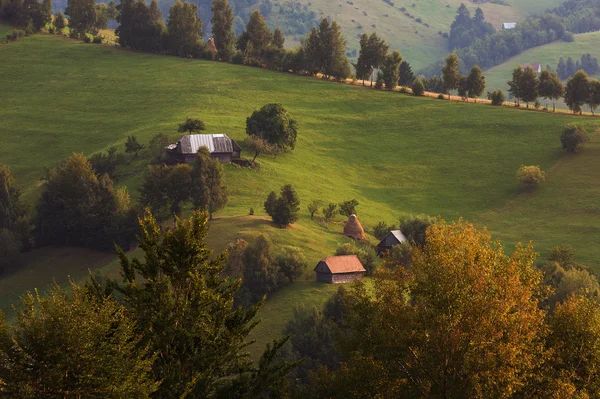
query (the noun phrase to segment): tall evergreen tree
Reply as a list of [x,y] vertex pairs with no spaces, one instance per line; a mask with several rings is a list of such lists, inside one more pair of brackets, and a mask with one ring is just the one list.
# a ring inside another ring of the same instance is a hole
[[62,34],[63,30],[66,26],[66,22],[63,14],[61,10],[55,15],[54,20],[54,25],[57,31],[57,34]]
[[280,27],[276,27],[276,28],[273,33],[273,37],[272,44],[275,48],[280,49],[284,49],[285,37]]
[[[547,100],[552,98],[553,109],[553,113],[555,110],[555,102],[562,96],[564,91],[562,83],[557,73],[545,70],[540,74],[539,81],[539,95]],[[546,102],[546,108],[548,108],[548,104]]]
[[415,78],[415,76],[410,65],[407,61],[402,61],[402,62],[399,69],[399,85],[402,86],[410,86],[413,82]]
[[255,317],[262,303],[244,308],[234,306],[234,299],[242,281],[223,278],[226,265],[224,255],[213,257],[206,244],[208,221],[205,214],[194,211],[190,219],[177,220],[173,229],[164,232],[149,212],[140,222],[140,248],[145,254],[144,258],[131,260],[123,251],[119,250],[123,280],[117,289],[127,305],[129,316],[134,320],[136,332],[142,337],[141,345],[147,346],[150,352],[156,355],[152,371],[160,386],[152,397],[169,399],[174,398],[236,397],[249,399],[266,394],[275,397],[283,395],[278,390],[285,386],[285,377],[292,365],[275,363],[276,354],[284,341],[267,348],[257,367],[242,353],[248,342],[248,335],[258,323]]
[[69,27],[81,36],[85,35],[85,33],[90,32],[96,22],[96,4],[95,0],[68,0],[67,6],[64,13],[69,17]]
[[270,45],[272,38],[272,34],[259,10],[254,10],[250,16],[245,31],[238,39],[237,47],[242,51],[247,51],[248,43],[252,44],[252,51],[259,55],[265,49]]
[[234,51],[236,37],[233,31],[233,22],[234,18],[232,9],[229,5],[228,0],[213,0],[212,9],[213,16],[211,20],[212,24],[212,31],[218,58],[224,61],[230,61]]
[[475,103],[478,97],[482,95],[485,89],[486,85],[486,81],[481,69],[479,66],[474,66],[471,70],[467,78],[468,96],[475,99]]
[[186,1],[183,3],[178,0],[171,6],[169,13],[169,18],[167,24],[167,29],[169,41],[169,47],[172,53],[179,56],[187,56],[192,53],[196,44],[201,38],[203,25],[202,21],[198,16],[198,5],[194,3],[190,3]]
[[564,97],[566,105],[575,113],[582,114],[582,108],[587,102],[589,98],[589,82],[588,75],[583,71],[581,70],[576,72],[574,76],[569,79],[565,87],[565,95]]
[[445,64],[442,69],[442,73],[443,85],[444,90],[448,91],[448,98],[450,98],[450,91],[457,89],[460,79],[459,66],[460,62],[458,57],[455,53],[451,53],[445,60]]
[[371,73],[371,67],[369,61],[369,52],[368,43],[369,37],[365,32],[361,37],[359,43],[360,47],[359,54],[357,61],[355,65],[355,71],[357,79],[361,79],[364,87],[364,82],[366,78],[368,78]]
[[157,0],[151,0],[148,12],[149,14],[149,18],[150,22],[157,24],[162,22],[163,17],[157,2]]
[[40,12],[41,21],[40,22],[42,27],[52,22],[52,12],[53,11],[52,0],[42,0],[42,2]]
[[566,64],[563,57],[560,57],[559,61],[557,65],[557,73],[560,79],[562,80],[566,80],[569,76],[567,70]]
[[387,89],[391,90],[395,88],[399,80],[399,75],[400,65],[402,61],[402,57],[398,51],[394,51],[393,53],[386,56],[381,66],[381,71],[382,69],[384,83]]

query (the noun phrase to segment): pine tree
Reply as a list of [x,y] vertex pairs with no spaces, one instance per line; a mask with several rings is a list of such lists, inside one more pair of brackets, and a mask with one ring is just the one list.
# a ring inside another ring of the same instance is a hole
[[169,46],[172,53],[179,56],[187,56],[191,54],[196,44],[201,38],[203,25],[202,21],[198,16],[198,5],[187,1],[183,3],[178,0],[171,6],[169,13],[169,18],[167,23],[167,27]]
[[395,51],[391,54],[387,55],[382,64],[381,68],[382,70],[384,83],[387,89],[391,90],[395,88],[399,80],[399,73],[400,65],[402,61],[402,57],[398,51]]
[[399,85],[402,86],[408,86],[412,84],[415,78],[415,76],[410,65],[407,61],[402,61],[402,62],[399,69]]
[[54,20],[54,24],[57,31],[57,34],[62,34],[64,27],[65,29],[66,24],[64,16],[61,10],[55,15]]
[[118,250],[123,280],[116,288],[127,305],[127,313],[135,323],[135,330],[142,338],[140,345],[148,347],[149,352],[156,355],[152,370],[155,380],[161,384],[153,397],[162,398],[180,398],[231,397],[250,398],[262,396],[281,397],[286,375],[293,365],[276,362],[276,355],[285,339],[267,347],[257,367],[243,353],[248,344],[248,335],[258,323],[255,317],[262,303],[244,308],[233,306],[241,281],[223,277],[226,264],[224,254],[213,256],[206,243],[208,231],[208,218],[203,212],[194,211],[190,219],[176,219],[173,229],[164,231],[148,211],[140,222],[139,246],[146,255],[142,258],[130,259],[122,250]]
[[46,25],[51,23],[52,19],[52,0],[42,0],[42,6],[41,4],[40,14],[41,20],[40,22],[42,27]]
[[566,64],[563,57],[560,57],[557,67],[557,73],[560,79],[562,80],[566,80],[569,76],[567,72],[567,69]]
[[442,69],[443,86],[444,90],[448,91],[448,97],[450,100],[450,91],[458,88],[459,80],[460,79],[459,66],[460,61],[456,53],[451,53],[445,60],[445,65]]
[[96,4],[95,0],[69,0],[64,13],[69,17],[69,25],[70,29],[76,32],[81,36],[90,31],[96,22]]
[[280,27],[276,27],[276,28],[273,33],[273,38],[272,43],[275,48],[280,49],[284,49],[285,38],[283,33]]
[[215,43],[218,58],[224,61],[230,61],[233,54],[236,40],[233,30],[233,22],[234,18],[232,9],[229,5],[228,0],[213,0],[212,9],[213,16],[211,20],[212,24],[212,32]]
[[365,32],[361,37],[359,42],[360,46],[359,54],[355,68],[356,75],[357,79],[361,79],[364,87],[364,83],[366,77],[367,79],[371,73],[371,67],[369,61],[369,50],[368,43],[369,37]]
[[148,11],[149,15],[149,20],[154,23],[162,23],[162,12],[161,12],[159,7],[158,6],[157,0],[152,0],[149,7]]

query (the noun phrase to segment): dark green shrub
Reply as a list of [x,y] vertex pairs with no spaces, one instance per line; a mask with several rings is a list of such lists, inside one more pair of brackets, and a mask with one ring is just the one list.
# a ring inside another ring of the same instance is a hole
[[95,44],[101,44],[103,41],[102,37],[100,36],[94,36],[92,42]]
[[421,79],[417,78],[413,81],[412,88],[413,95],[418,96],[423,96],[424,94],[425,88],[424,90],[424,85]]
[[589,141],[590,139],[587,132],[583,126],[579,124],[568,124],[563,128],[563,132],[560,138],[563,149],[573,153],[578,151],[582,145]]
[[505,98],[504,94],[502,90],[496,90],[498,91],[494,91],[490,94],[490,98],[492,105],[496,106],[500,106],[504,103],[505,99]]
[[443,94],[439,94],[437,98],[437,99],[442,100],[446,99],[445,98]]
[[84,43],[91,43],[92,39],[88,36],[86,34],[83,38]]
[[240,65],[243,64],[244,60],[244,56],[242,52],[240,51],[236,51],[233,56],[231,60],[232,63]]

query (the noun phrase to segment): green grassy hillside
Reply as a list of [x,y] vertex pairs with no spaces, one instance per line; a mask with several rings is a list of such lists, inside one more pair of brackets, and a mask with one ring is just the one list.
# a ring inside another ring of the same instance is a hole
[[[269,234],[277,245],[293,245],[303,249],[311,265],[333,252],[338,244],[348,240],[341,235],[341,219],[328,230],[310,219],[304,206],[315,197],[326,203],[355,198],[359,201],[358,216],[366,228],[380,221],[395,222],[402,214],[423,213],[454,219],[461,217],[486,226],[509,247],[520,241],[532,240],[541,254],[554,245],[567,242],[576,248],[579,261],[600,268],[600,120],[414,97],[241,66],[137,53],[116,48],[85,44],[54,36],[36,35],[0,47],[0,91],[4,102],[0,110],[0,161],[12,167],[29,200],[35,199],[44,169],[74,152],[92,153],[117,144],[121,149],[127,136],[133,134],[143,143],[159,132],[176,135],[176,127],[187,115],[204,119],[209,133],[226,133],[244,145],[246,116],[265,103],[281,102],[299,122],[300,130],[296,151],[275,158],[260,157],[260,170],[246,170],[225,164],[226,181],[231,193],[230,203],[212,224],[209,244],[218,251],[239,236],[248,238],[260,231]],[[0,282],[0,304],[5,310],[22,290],[47,286],[54,276],[60,283],[70,274],[75,280],[85,276],[89,267],[117,277],[117,266],[113,257],[80,250],[55,250],[47,248],[27,255],[25,270]],[[295,302],[321,303],[333,288],[308,283],[313,277],[309,269],[301,281],[270,299],[261,315],[265,322],[257,335],[264,344],[282,327]],[[267,193],[291,182],[299,193],[303,212],[301,220],[286,231],[273,226],[261,210]],[[580,154],[571,157],[561,153],[559,139],[562,125],[579,120],[593,132],[591,144]],[[538,192],[520,195],[515,182],[515,172],[521,164],[535,164],[548,171],[548,181]],[[134,193],[139,186],[142,167],[133,161],[120,181]],[[256,210],[256,216],[247,216],[250,206]]]
[[[483,10],[487,20],[499,30],[503,22],[521,21],[532,13],[538,13],[561,4],[562,0],[539,0],[523,1],[511,0],[501,4],[486,2],[478,4],[461,0],[392,0],[393,6],[381,0],[337,0],[333,1],[311,0],[299,0],[301,4],[308,5],[320,18],[329,17],[337,21],[341,26],[350,48],[357,48],[360,35],[375,31],[387,41],[393,49],[400,50],[404,56],[416,70],[438,60],[448,53],[447,42],[438,32],[449,32],[451,24],[461,3],[465,3],[472,13],[480,6]],[[415,22],[418,17],[423,23]],[[405,13],[411,14],[414,18],[408,17]],[[400,8],[406,8],[403,13]]]
[[578,61],[583,53],[590,53],[595,57],[599,57],[598,46],[600,39],[600,32],[592,32],[583,34],[575,35],[575,41],[570,43],[561,41],[528,50],[517,56],[510,59],[506,62],[484,72],[487,84],[487,90],[495,90],[497,89],[508,90],[508,86],[506,82],[511,79],[513,69],[521,64],[534,63],[540,63],[544,69],[548,64],[555,70],[561,56],[566,60],[569,56]]

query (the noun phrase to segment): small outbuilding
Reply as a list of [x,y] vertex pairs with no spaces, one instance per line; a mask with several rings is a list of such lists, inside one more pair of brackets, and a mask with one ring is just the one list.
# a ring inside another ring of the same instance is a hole
[[172,144],[166,147],[167,153],[170,159],[176,162],[183,163],[192,163],[196,158],[196,154],[201,147],[205,147],[209,150],[211,158],[217,159],[222,162],[230,162],[234,159],[240,158],[241,153],[241,149],[237,143],[224,134],[195,134],[183,136],[176,144]]
[[349,218],[344,228],[343,233],[344,235],[357,240],[367,240],[362,226],[355,214],[352,214]]
[[542,65],[539,63],[534,63],[530,64],[524,64],[520,65],[520,66],[523,71],[527,68],[532,68],[537,74],[541,74],[542,70]]
[[384,252],[389,251],[392,247],[403,243],[408,241],[406,237],[401,230],[394,230],[387,233],[377,246],[377,252],[380,254]]
[[348,283],[353,281],[362,279],[366,271],[365,269],[356,255],[345,255],[343,256],[330,256],[320,261],[317,265],[314,270],[316,273],[316,281],[336,284],[343,283]]
[[506,22],[502,24],[502,29],[504,30],[508,30],[515,29],[517,24],[516,22]]

